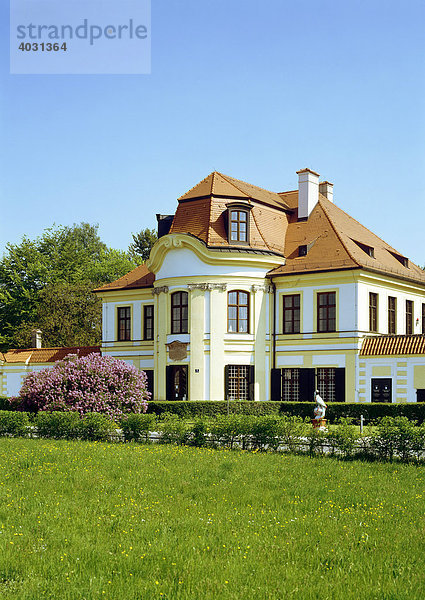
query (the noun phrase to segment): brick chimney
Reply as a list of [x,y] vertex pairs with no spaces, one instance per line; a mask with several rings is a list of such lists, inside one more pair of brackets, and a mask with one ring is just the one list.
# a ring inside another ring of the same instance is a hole
[[307,220],[318,201],[319,185],[319,174],[307,168],[297,172],[299,180],[298,203],[298,220]]
[[37,329],[32,331],[32,348],[41,349],[42,347],[42,334],[41,330]]
[[329,201],[333,202],[333,184],[327,181],[323,182],[319,182],[319,193],[326,197]]

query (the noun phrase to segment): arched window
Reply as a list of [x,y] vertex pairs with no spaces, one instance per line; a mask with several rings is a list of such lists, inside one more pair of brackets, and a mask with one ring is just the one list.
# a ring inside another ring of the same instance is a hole
[[171,297],[171,333],[188,333],[188,292],[179,291],[172,294]]
[[237,290],[228,292],[228,332],[235,333],[248,333],[249,329],[249,296],[248,292]]

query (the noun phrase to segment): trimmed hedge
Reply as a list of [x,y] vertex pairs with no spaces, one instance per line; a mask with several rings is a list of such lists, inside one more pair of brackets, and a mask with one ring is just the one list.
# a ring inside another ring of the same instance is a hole
[[0,436],[4,436],[6,435],[14,437],[27,435],[28,431],[28,427],[30,424],[28,414],[24,412],[16,412],[6,411],[0,410]]
[[[360,422],[360,416],[362,413],[367,423],[388,416],[394,417],[403,416],[420,424],[425,421],[425,403],[402,403],[383,404],[361,403],[329,403],[326,413],[326,417],[329,423],[334,423],[343,418],[351,418],[356,425]],[[170,413],[175,414],[182,418],[213,417],[220,415],[227,415],[228,402],[220,401],[151,401],[148,405],[148,413],[160,416],[164,413]],[[258,402],[230,402],[229,407],[230,414],[239,414],[259,416],[270,415],[289,415],[304,418],[313,418],[314,402],[286,402],[260,401]]]

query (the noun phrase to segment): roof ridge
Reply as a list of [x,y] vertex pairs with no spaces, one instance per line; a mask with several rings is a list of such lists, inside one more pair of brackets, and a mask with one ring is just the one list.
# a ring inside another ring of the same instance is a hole
[[[231,176],[227,176],[220,172],[215,172],[225,179],[226,182],[234,187],[240,192],[249,198],[251,196],[247,196],[246,192],[245,192],[239,187],[231,181],[229,181],[229,179],[233,179],[235,181],[245,183],[246,185],[250,185],[253,187],[258,187],[241,180],[236,179],[229,177]],[[265,188],[257,188],[263,190],[269,192],[269,190],[265,190]]]
[[252,211],[252,213],[251,213],[257,229],[266,248],[268,248],[270,251],[271,249],[269,245],[266,241],[265,237],[264,237],[262,232],[258,224],[256,217],[254,213],[256,211]]
[[358,266],[360,266],[359,262],[354,258],[350,251],[347,247],[344,241],[337,230],[332,221],[326,210],[325,205],[324,207],[322,198],[323,199],[328,200],[324,196],[319,193],[319,197],[318,202],[321,207],[322,208],[327,219],[329,223],[335,234],[343,246],[351,260]]
[[[193,190],[205,181],[210,177],[213,176],[213,181],[214,179],[214,174],[219,172],[215,171],[212,171],[205,177],[200,181],[198,182],[180,196],[179,196],[178,200],[184,196],[187,196]],[[211,186],[211,190],[212,192],[212,187],[213,183]]]
[[[321,195],[323,199],[327,200],[330,204],[360,226],[373,236],[377,238],[387,246],[387,250],[389,249],[399,255],[401,255],[399,251],[398,251],[379,236],[357,220],[345,211],[340,207],[336,205],[332,202],[328,200],[325,196]],[[322,206],[327,211],[325,205]],[[351,237],[348,234],[347,237]],[[362,240],[357,240],[360,241]]]

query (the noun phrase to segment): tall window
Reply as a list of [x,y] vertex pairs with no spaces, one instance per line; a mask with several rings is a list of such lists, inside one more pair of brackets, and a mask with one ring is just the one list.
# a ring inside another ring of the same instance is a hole
[[188,292],[176,292],[171,295],[171,333],[188,333]]
[[299,376],[300,368],[284,368],[283,371],[282,385],[283,399],[285,401],[291,401],[298,402],[300,398],[299,397]]
[[336,331],[336,292],[328,292],[326,293],[317,293],[317,332],[332,332]]
[[232,291],[228,293],[228,332],[235,333],[248,333],[249,329],[249,293],[242,291]]
[[230,210],[230,241],[244,242],[248,242],[248,212],[243,210]]
[[283,298],[283,333],[287,334],[300,332],[300,294],[294,295],[285,295]]
[[388,333],[391,334],[396,334],[396,298],[394,297],[389,296],[388,299]]
[[117,309],[118,335],[118,341],[127,341],[131,340],[131,307],[120,307]]
[[423,303],[422,306],[422,334],[425,334],[425,303]]
[[228,365],[227,384],[227,394],[229,400],[250,400],[249,385],[249,375],[250,367],[243,365]]
[[372,332],[378,332],[378,293],[369,293],[369,330]]
[[144,316],[143,320],[144,326],[143,324],[144,332],[144,340],[154,340],[154,305],[148,305],[144,307]]
[[317,368],[317,388],[322,399],[327,403],[336,401],[335,368]]
[[409,300],[406,300],[406,335],[412,335],[413,333],[413,301]]

